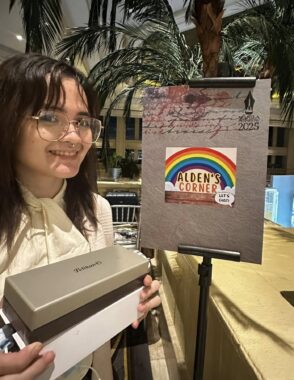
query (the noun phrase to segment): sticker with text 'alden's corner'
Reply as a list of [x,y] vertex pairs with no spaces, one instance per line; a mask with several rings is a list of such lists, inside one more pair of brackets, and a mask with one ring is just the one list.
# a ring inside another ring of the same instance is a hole
[[225,148],[191,147],[187,148],[179,147],[166,147],[165,172],[165,201],[169,203],[192,204],[217,205],[233,207],[235,202],[236,174],[236,170],[237,148]]

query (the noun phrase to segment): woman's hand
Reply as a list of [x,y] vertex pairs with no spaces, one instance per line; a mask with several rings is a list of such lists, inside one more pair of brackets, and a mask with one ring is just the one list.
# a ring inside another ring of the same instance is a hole
[[43,346],[40,342],[36,342],[27,346],[19,352],[11,353],[0,353],[0,379],[7,380],[30,380],[34,379],[46,369],[53,361],[55,356],[52,351],[47,352],[41,355],[39,355]]
[[141,291],[140,296],[140,303],[138,306],[138,311],[144,314],[143,315],[142,317],[136,321],[132,323],[132,327],[136,329],[137,328],[138,328],[140,322],[147,316],[148,312],[152,310],[154,308],[160,305],[161,301],[159,296],[158,295],[154,296],[154,294],[158,291],[160,287],[160,283],[156,280],[152,280],[151,276],[150,275],[146,275],[144,279],[144,289]]

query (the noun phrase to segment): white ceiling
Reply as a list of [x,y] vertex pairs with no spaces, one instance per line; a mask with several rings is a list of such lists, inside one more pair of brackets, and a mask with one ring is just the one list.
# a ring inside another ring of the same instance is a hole
[[[19,41],[16,37],[16,35],[20,35],[24,37],[24,33],[20,16],[20,11],[17,3],[9,14],[9,4],[10,0],[0,0],[0,60],[4,59],[4,58],[17,52],[24,52],[25,48],[25,40]],[[66,25],[70,27],[83,25],[87,23],[87,19],[90,0],[62,0],[63,11]],[[177,22],[181,30],[191,29],[193,25],[187,25],[184,19],[185,11],[183,8],[183,0],[169,0],[174,10]],[[240,0],[226,0],[225,5],[225,15],[229,15],[236,12],[241,9],[237,4]]]

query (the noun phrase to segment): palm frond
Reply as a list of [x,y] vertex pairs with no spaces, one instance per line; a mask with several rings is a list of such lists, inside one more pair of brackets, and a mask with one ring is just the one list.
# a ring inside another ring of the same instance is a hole
[[[151,1],[142,0],[138,1],[134,0],[112,0],[111,2],[107,0],[92,0],[90,10],[88,24],[89,27],[100,25],[115,27],[118,23],[122,22],[123,24],[130,19],[131,19],[137,23],[146,22],[155,18],[163,20],[167,20],[173,17],[173,12],[168,0],[149,0]],[[105,43],[109,51],[114,51],[117,43],[117,34],[110,29],[107,33],[104,34]],[[122,20],[116,18],[118,14],[122,16]],[[119,8],[120,12],[117,12]]]
[[131,15],[134,20],[139,23],[154,19],[161,20],[168,22],[174,19],[173,12],[172,8],[168,0],[141,0],[139,1],[133,1],[133,5]]
[[[188,22],[190,21],[190,16],[191,12],[192,2],[193,0],[184,0],[184,5],[183,3],[184,7],[185,7],[187,3],[188,3],[188,4],[185,15],[185,21]],[[187,2],[189,1],[189,3]]]
[[[62,12],[60,2],[60,0],[29,0],[31,1],[23,0],[19,0],[24,28],[26,37],[26,52],[44,52],[48,54],[51,52],[57,38],[61,36],[63,27],[62,20]],[[16,0],[10,0],[10,11],[16,3]]]
[[11,11],[16,2],[16,0],[10,0],[9,9],[9,13]]
[[92,0],[91,3],[89,12],[88,25],[89,26],[98,25],[100,24],[100,20],[101,10],[103,0]]
[[266,60],[267,56],[264,46],[261,41],[249,39],[251,40],[245,41],[241,47],[233,53],[233,59],[236,66],[241,69],[245,76],[257,76],[263,67]]
[[223,35],[222,36],[222,43],[220,55],[220,59],[221,63],[220,64],[224,63],[226,66],[226,71],[228,71],[225,76],[234,76],[235,68],[236,64],[235,63],[234,57],[234,53],[230,44],[230,40],[225,37],[227,36]]
[[[113,25],[92,25],[88,27],[72,29],[58,46],[58,53],[65,57],[74,58],[78,56],[84,58],[105,47],[105,34],[113,33],[115,37],[119,37],[121,42],[117,50],[110,52],[92,68],[89,74],[89,79],[92,83],[101,101],[101,108],[105,103],[106,99],[112,99],[104,120],[106,126],[105,139],[107,139],[107,126],[109,118],[113,109],[118,103],[123,102],[124,115],[128,117],[134,94],[139,90],[151,84],[160,85],[173,85],[186,83],[191,79],[200,76],[201,62],[201,55],[199,47],[192,49],[187,45],[185,38],[179,31],[170,6],[166,0],[146,1],[142,0],[144,7],[143,12],[139,13],[138,2],[124,1],[132,7],[132,22],[124,24],[117,23]],[[108,146],[104,140],[103,144],[104,149]]]
[[[114,27],[108,26],[101,26],[83,27],[71,29],[69,33],[57,46],[56,54],[61,54],[62,59],[68,56],[73,62],[77,55],[82,59],[105,47],[104,42],[105,33],[111,31],[117,35],[123,36],[126,40],[125,45],[127,50],[121,49],[119,54],[122,54],[120,58],[121,62],[127,62],[126,59],[130,59],[130,48],[141,45],[149,53],[148,49],[152,50],[153,57],[157,59],[154,64],[158,63],[158,55],[156,50],[163,52],[165,61],[184,71],[182,77],[191,75],[186,73],[191,71],[195,74],[195,68],[191,69],[191,64],[193,67],[193,55],[190,48],[187,45],[184,37],[179,31],[173,18],[167,22],[160,20],[147,20],[149,21],[142,24],[118,24]],[[142,56],[142,51],[134,49],[132,54],[136,54],[140,53],[135,59],[133,56],[130,62],[146,59],[147,58]],[[117,54],[109,56],[109,67],[114,67],[112,60]]]
[[109,26],[105,26],[93,25],[94,26],[78,27],[67,30],[67,34],[56,46],[56,54],[60,55],[61,60],[69,57],[72,61],[77,57],[82,59],[87,56],[90,56],[97,51],[102,50],[106,50],[105,41],[105,35],[111,31],[118,34],[126,32],[124,31],[124,27],[116,26],[118,27],[113,28]]
[[283,114],[287,119],[288,122],[293,123],[293,101],[292,96],[294,85],[294,4],[288,0],[242,0],[245,7],[249,5],[253,7],[237,17],[224,28],[223,33],[225,39],[229,40],[230,46],[233,52],[235,64],[241,68],[244,75],[259,75],[260,71],[270,73],[272,77],[272,88],[279,93],[282,106]]
[[[68,56],[69,53],[78,52],[80,56],[86,56],[103,45],[102,33],[108,28],[126,37],[125,43],[117,50],[110,53],[93,67],[89,75],[89,79],[92,83],[101,101],[102,108],[106,99],[112,99],[105,118],[106,129],[105,138],[107,140],[107,124],[113,108],[122,100],[124,105],[124,115],[128,116],[134,94],[139,90],[151,84],[162,85],[174,85],[187,82],[191,79],[200,76],[201,56],[199,48],[190,49],[187,45],[184,37],[179,32],[178,28],[174,26],[174,19],[168,21],[158,20],[151,20],[148,16],[148,21],[138,25],[133,23],[124,25],[117,24],[114,28],[107,26],[103,27],[81,28],[72,33],[71,40],[75,34],[76,42],[69,41],[69,35],[66,39],[69,43],[62,55]],[[91,48],[85,48],[85,42],[91,39]],[[104,149],[108,144],[104,142]]]

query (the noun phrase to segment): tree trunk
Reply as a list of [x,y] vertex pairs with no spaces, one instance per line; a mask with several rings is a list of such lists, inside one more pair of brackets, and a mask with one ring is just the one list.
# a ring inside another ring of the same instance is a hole
[[219,54],[221,46],[221,32],[224,0],[205,0],[201,2],[195,0],[191,12],[191,17],[196,27],[196,31],[199,43],[201,48],[203,60],[203,73],[204,77],[218,77],[218,68]]

